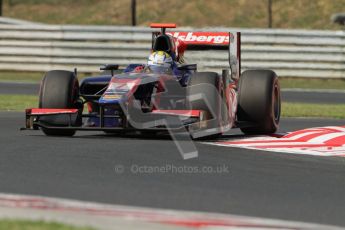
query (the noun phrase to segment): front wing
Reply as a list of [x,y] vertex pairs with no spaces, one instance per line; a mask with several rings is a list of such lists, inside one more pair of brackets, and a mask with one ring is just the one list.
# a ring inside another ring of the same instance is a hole
[[[145,113],[146,118],[149,118],[149,123],[147,119],[144,119],[145,123],[133,125],[128,117],[123,118],[127,120],[119,126],[110,126],[105,124],[105,119],[118,119],[120,115],[108,115],[104,114],[104,110],[101,108],[99,114],[79,114],[78,109],[50,109],[34,108],[32,109],[26,109],[25,113],[26,119],[25,127],[21,130],[37,130],[39,127],[49,129],[65,129],[92,131],[123,131],[146,130],[167,130],[167,127],[175,129],[180,129],[189,126],[201,129],[207,127],[204,120],[204,111],[198,110],[154,110],[149,113]],[[68,125],[61,126],[61,125],[48,124],[40,119],[46,117],[58,117],[63,118],[68,121]],[[76,119],[86,119],[88,118],[95,118],[99,119],[98,125],[91,126],[85,125],[85,122],[81,122],[80,125],[76,125]]]

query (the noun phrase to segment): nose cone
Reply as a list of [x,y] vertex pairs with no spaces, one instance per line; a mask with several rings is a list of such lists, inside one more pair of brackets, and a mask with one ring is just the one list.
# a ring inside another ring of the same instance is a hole
[[137,85],[140,80],[141,79],[134,79],[124,78],[120,79],[115,77],[113,77],[108,86],[108,87],[102,96],[99,100],[99,103],[102,104],[108,103],[111,104],[118,103],[122,100],[126,99],[128,95],[132,94],[135,90]]

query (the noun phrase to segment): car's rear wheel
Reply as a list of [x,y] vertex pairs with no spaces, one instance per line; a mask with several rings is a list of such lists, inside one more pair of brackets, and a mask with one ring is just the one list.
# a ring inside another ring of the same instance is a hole
[[269,134],[274,133],[278,129],[280,117],[281,107],[280,88],[277,75],[272,70],[249,70],[242,73],[239,84],[239,97],[237,117],[239,121],[245,121],[253,123],[253,126],[240,128],[246,134]]
[[[79,97],[79,85],[78,80],[74,73],[69,71],[57,70],[47,72],[42,81],[40,90],[39,99],[39,108],[50,108],[59,109],[76,108],[76,104]],[[60,127],[69,126],[70,124],[70,119],[68,115],[56,115],[43,117],[39,120],[44,123],[48,126],[58,126]],[[41,128],[46,135],[59,136],[72,136],[75,134],[75,130],[67,129]],[[71,125],[75,125],[77,118],[73,118],[74,122]]]

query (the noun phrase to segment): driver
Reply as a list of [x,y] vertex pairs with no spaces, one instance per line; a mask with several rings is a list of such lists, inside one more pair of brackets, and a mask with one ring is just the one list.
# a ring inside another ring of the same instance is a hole
[[153,72],[156,73],[175,74],[176,71],[173,70],[176,69],[176,65],[173,60],[171,56],[167,53],[163,51],[157,51],[155,52],[154,52],[150,55],[147,63],[147,67]]
[[169,54],[163,51],[156,51],[150,54],[147,65],[144,70],[154,73],[168,74],[176,76],[178,80],[182,86],[186,86],[188,83],[189,77],[191,76],[191,72],[189,71],[182,71],[177,68],[177,64]]

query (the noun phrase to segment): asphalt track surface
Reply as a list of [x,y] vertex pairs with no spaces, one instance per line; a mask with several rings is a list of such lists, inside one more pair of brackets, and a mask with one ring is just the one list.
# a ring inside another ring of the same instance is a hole
[[35,83],[31,83],[13,82],[0,82],[0,94],[10,94],[29,95],[38,95],[39,89],[39,84]]
[[[100,133],[80,132],[73,138],[44,136],[40,131],[18,131],[24,123],[23,113],[0,112],[0,192],[21,194],[40,195],[116,204],[184,210],[191,210],[237,214],[243,215],[320,223],[345,226],[344,214],[345,210],[345,158],[307,156],[230,148],[195,143],[199,153],[198,158],[183,161],[174,144],[169,138],[145,137],[135,135],[124,137],[107,135]],[[224,165],[228,166],[229,172],[221,174],[203,173],[135,173],[135,167],[165,167],[167,164],[176,167],[201,167],[206,166],[215,168]],[[280,131],[294,130],[302,128],[329,125],[344,125],[345,120],[283,119]],[[116,166],[123,166],[124,171],[120,173],[116,171]],[[233,131],[227,136],[236,134],[240,131]]]
[[285,91],[285,90],[281,92],[282,101],[287,102],[302,103],[306,103],[327,104],[344,104],[345,102],[345,92],[338,92],[326,91],[322,92],[312,91]]
[[[345,103],[345,92],[316,92],[310,91],[312,92],[300,91],[282,91],[282,100],[285,102],[297,102],[310,103],[333,104],[341,104]],[[31,83],[20,83],[0,82],[0,94],[11,94],[34,95],[38,95],[39,88],[39,84]]]

